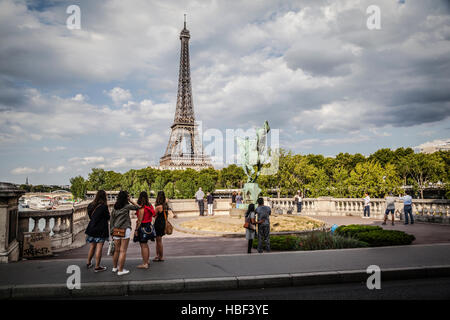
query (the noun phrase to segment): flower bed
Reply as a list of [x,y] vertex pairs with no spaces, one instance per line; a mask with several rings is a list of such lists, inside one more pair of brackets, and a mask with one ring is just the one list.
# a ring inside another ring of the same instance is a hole
[[[356,225],[350,225],[348,226],[341,226],[333,233],[326,231],[316,231],[305,235],[295,236],[274,235],[270,237],[271,249],[276,251],[321,250],[334,249],[357,248],[402,245],[409,245],[415,240],[414,236],[401,231],[393,230],[385,230],[378,226]],[[255,249],[257,246],[257,241],[254,241],[253,246]]]

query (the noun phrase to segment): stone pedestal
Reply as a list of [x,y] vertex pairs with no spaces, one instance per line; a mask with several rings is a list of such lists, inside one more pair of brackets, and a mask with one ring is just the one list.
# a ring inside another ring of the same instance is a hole
[[244,184],[243,193],[243,197],[244,203],[249,204],[251,203],[256,204],[258,198],[261,191],[258,184],[256,183],[246,183]]
[[25,192],[19,189],[10,183],[0,182],[0,263],[6,263],[20,260],[19,259],[20,252],[18,234],[18,200]]
[[319,215],[327,216],[332,215],[336,215],[334,206],[334,202],[333,202],[331,197],[318,197],[317,200],[316,205],[317,203],[316,214]]

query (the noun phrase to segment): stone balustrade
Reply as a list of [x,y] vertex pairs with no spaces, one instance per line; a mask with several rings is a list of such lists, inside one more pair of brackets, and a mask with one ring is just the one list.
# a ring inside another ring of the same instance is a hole
[[[50,236],[52,249],[57,250],[69,246],[73,243],[75,236],[81,232],[84,232],[89,222],[89,218],[87,212],[87,207],[90,201],[87,201],[77,204],[72,207],[67,206],[62,208],[51,210],[27,210],[19,211],[19,233],[20,239],[23,239],[23,232],[48,232]],[[111,210],[114,203],[112,202],[107,204]]]
[[[317,198],[303,198],[302,214],[307,215],[346,216],[363,216],[364,202],[364,198],[342,198],[321,197]],[[413,199],[412,210],[415,220],[422,222],[429,222],[450,224],[450,200],[430,199]],[[281,214],[297,214],[297,209],[293,198],[265,198],[266,203],[273,209],[274,213]],[[370,205],[370,217],[379,219],[383,218],[386,209],[385,200],[383,199],[372,198]],[[403,207],[403,202],[398,199],[395,203],[396,213],[395,215],[397,220],[404,220]]]
[[[70,208],[54,210],[33,210],[19,211],[19,231],[20,239],[23,239],[23,232],[48,232],[51,240],[52,249],[56,249],[68,246],[73,242],[73,208]],[[40,227],[40,223],[43,219],[43,228]]]
[[[170,206],[175,214],[179,215],[181,214],[185,216],[192,215],[199,215],[199,209],[197,201],[194,199],[174,199],[170,201]],[[215,199],[213,208],[215,213],[228,213],[231,207],[231,199]],[[206,200],[205,201],[205,213],[207,213],[207,209]]]

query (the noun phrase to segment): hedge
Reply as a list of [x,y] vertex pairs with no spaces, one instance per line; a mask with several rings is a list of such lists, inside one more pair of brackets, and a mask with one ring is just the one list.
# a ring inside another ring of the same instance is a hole
[[401,231],[395,230],[373,230],[375,231],[360,232],[355,235],[356,239],[363,241],[367,243],[372,247],[384,246],[407,245],[411,244],[415,240],[415,236],[406,233]]
[[354,238],[357,233],[372,231],[382,230],[384,229],[379,226],[363,225],[358,225],[352,224],[354,225],[343,225],[338,227],[335,231],[336,234],[346,237],[352,237]]
[[[312,250],[342,249],[347,248],[375,247],[384,246],[409,245],[415,240],[415,236],[401,231],[393,230],[385,230],[378,226],[356,225],[349,225],[338,227],[333,235],[331,232],[321,231],[312,232],[306,235],[297,236],[287,235],[278,236],[276,235],[270,236],[270,241],[271,249],[277,251]],[[257,248],[257,240],[253,242],[253,248]]]
[[[351,238],[343,237],[338,235],[334,235],[329,232],[312,232],[307,235],[297,236],[270,236],[270,244],[271,250],[279,251],[308,250],[317,250],[336,249],[351,248],[368,247],[367,243]],[[254,241],[253,248],[257,248],[257,241]]]

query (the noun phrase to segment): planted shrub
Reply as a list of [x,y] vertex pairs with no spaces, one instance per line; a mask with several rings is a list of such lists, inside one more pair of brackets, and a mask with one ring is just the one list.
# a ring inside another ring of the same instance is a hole
[[337,234],[346,237],[354,237],[357,233],[364,232],[380,230],[384,230],[379,226],[363,225],[358,225],[352,224],[354,225],[340,226],[335,230],[336,235]]
[[[298,241],[298,237],[294,236],[286,235],[279,236],[273,235],[275,236],[270,236],[270,244],[271,250],[288,251],[292,250],[296,250],[296,245]],[[257,238],[253,243],[253,248],[257,248],[257,242],[258,244]],[[263,246],[264,248],[264,243]]]
[[[306,235],[298,236],[270,236],[270,241],[271,249],[276,251],[309,250],[318,250],[335,249],[352,248],[367,247],[368,244],[359,240],[331,234],[330,232],[322,231],[313,232]],[[257,248],[257,241],[254,241],[253,248]]]
[[371,247],[384,246],[405,245],[409,245],[415,240],[415,236],[406,233],[401,231],[395,230],[372,230],[374,231],[361,232],[356,234],[355,237],[359,240],[368,243]]
[[299,240],[297,246],[297,250],[318,250],[337,249],[352,248],[367,247],[368,244],[359,240],[338,235],[334,235],[329,232],[313,232],[313,233],[299,237]]

